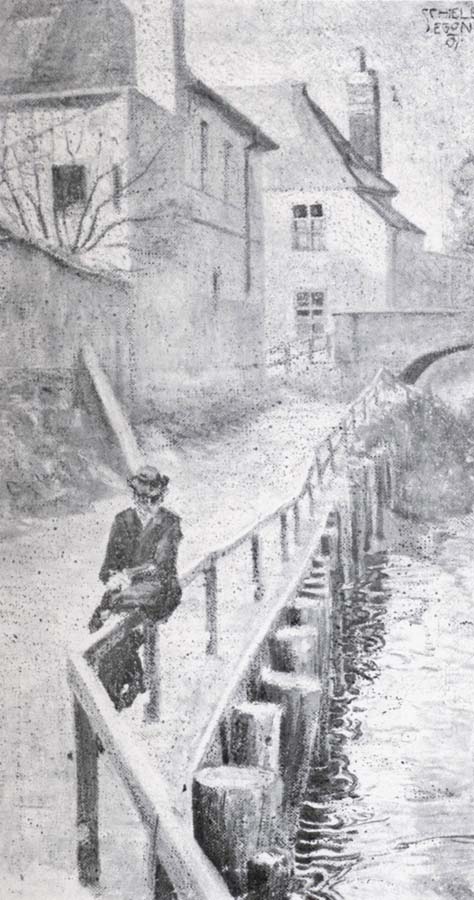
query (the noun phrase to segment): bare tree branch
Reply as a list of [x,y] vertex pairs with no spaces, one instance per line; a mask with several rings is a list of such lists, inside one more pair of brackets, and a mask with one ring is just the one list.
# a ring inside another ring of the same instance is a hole
[[146,216],[136,217],[125,217],[110,223],[102,229],[102,230],[91,245],[85,249],[85,253],[89,253],[104,239],[105,235],[109,233],[116,228],[126,224],[138,224],[157,220],[160,216],[160,212]]
[[[94,237],[94,233],[97,226],[98,220],[101,212],[107,205],[113,201],[113,193],[105,199],[97,206],[85,239],[78,245],[78,249],[85,249],[90,240]],[[161,147],[150,159],[143,170],[138,173],[131,179],[122,186],[122,196],[128,192],[130,188],[146,175],[155,161],[161,153]],[[113,165],[109,171],[109,175],[113,170]]]
[[[129,158],[126,154],[120,162],[111,163],[102,171],[103,130],[96,131],[96,155],[91,163],[94,179],[80,208],[76,206],[74,212],[59,207],[55,199],[50,197],[51,186],[47,179],[47,166],[67,155],[74,163],[87,131],[85,125],[78,133],[69,131],[70,123],[81,117],[84,123],[84,112],[66,121],[35,132],[35,120],[31,118],[29,133],[25,136],[7,143],[8,136],[14,136],[28,125],[28,117],[15,116],[12,122],[8,114],[2,119],[0,127],[0,206],[13,224],[13,229],[31,238],[40,238],[71,254],[89,254],[110,234],[127,223],[136,224],[157,221],[163,213],[145,212],[150,203],[147,192],[143,191],[145,206],[134,215],[126,207],[121,217],[115,210],[105,214],[116,199],[112,177],[115,169],[124,171]],[[163,152],[161,145],[137,171],[120,186],[120,197],[126,198],[138,194],[140,182],[145,178]],[[116,136],[108,137],[107,152],[112,157],[110,146],[114,146],[113,157],[120,143]],[[130,243],[117,241],[107,247],[132,250]],[[165,183],[164,177],[155,181],[154,188],[159,191]],[[52,139],[45,151],[45,138],[48,134]],[[60,147],[57,142],[60,135],[63,143]]]

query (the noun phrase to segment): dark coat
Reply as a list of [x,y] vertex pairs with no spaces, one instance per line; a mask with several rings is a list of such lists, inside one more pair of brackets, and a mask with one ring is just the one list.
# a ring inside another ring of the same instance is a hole
[[[106,592],[89,625],[91,631],[97,630],[103,623],[102,612],[112,609],[117,611],[139,607],[154,621],[165,621],[180,603],[181,591],[176,570],[178,546],[182,536],[179,517],[165,508],[160,508],[154,517],[144,527],[136,511],[130,507],[117,515],[112,526],[105,557],[99,576],[105,585],[114,573],[126,570],[132,585],[128,590]],[[99,676],[115,705],[119,710],[132,704],[138,694],[146,690],[143,670],[138,652],[143,639],[140,633],[135,631],[119,642],[100,664]]]
[[148,616],[156,620],[166,619],[179,603],[181,592],[177,576],[177,560],[178,548],[182,535],[179,517],[162,506],[144,528],[136,511],[131,508],[123,511],[116,516],[111,530],[104,562],[100,571],[99,577],[105,584],[115,572],[126,571],[131,580],[131,588],[117,596],[117,608],[122,609],[140,606],[146,611]]

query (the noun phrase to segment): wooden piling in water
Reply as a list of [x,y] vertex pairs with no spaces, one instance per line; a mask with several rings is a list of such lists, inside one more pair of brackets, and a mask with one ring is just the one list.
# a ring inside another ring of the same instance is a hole
[[248,900],[287,900],[290,887],[291,866],[288,854],[272,852],[267,852],[259,854],[248,863]]
[[284,789],[283,802],[285,814],[290,825],[302,799],[306,786],[312,754],[316,739],[321,695],[321,682],[317,677],[294,673],[278,672],[265,668],[262,673],[262,692],[267,701],[282,706],[283,710],[281,735],[280,770],[282,774]]
[[230,761],[232,765],[251,766],[279,771],[280,735],[282,709],[273,703],[249,702],[242,703],[231,711]]
[[280,629],[270,637],[269,643],[271,664],[274,670],[280,672],[296,672],[300,674],[313,675],[318,671],[319,632],[316,627],[309,625],[295,627],[289,626]]
[[221,873],[235,896],[246,893],[248,886],[248,863],[261,851],[269,850],[273,845],[281,817],[282,785],[280,777],[269,770],[253,767],[219,766],[200,770],[195,774],[193,782],[193,814],[194,832],[196,839],[207,856]]

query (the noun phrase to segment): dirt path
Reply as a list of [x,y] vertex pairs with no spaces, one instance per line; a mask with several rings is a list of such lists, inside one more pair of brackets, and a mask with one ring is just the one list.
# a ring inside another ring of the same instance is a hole
[[[0,820],[2,897],[29,900],[74,900],[91,895],[77,887],[75,879],[74,769],[71,707],[64,671],[67,647],[79,644],[86,632],[86,623],[99,596],[97,577],[112,516],[129,501],[122,495],[101,504],[87,514],[23,523],[14,534],[4,534],[0,546],[2,580],[0,592],[1,615],[2,703],[0,713],[0,783],[2,814]],[[295,400],[271,413],[263,414],[220,442],[184,447],[166,466],[174,482],[168,503],[182,515],[185,534],[181,556],[182,569],[214,547],[232,539],[240,531],[290,496],[304,475],[314,443],[335,420],[338,412],[305,400]],[[107,774],[102,793],[102,825],[108,863],[101,897],[138,900],[145,887],[139,880],[144,871],[142,830],[135,826],[119,786],[112,786]],[[150,436],[146,456],[153,458],[153,444]],[[128,862],[137,861],[123,870],[124,848]]]

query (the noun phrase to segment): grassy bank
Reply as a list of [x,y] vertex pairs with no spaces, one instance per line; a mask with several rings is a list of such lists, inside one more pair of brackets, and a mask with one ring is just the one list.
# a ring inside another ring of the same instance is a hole
[[407,403],[394,405],[385,409],[366,428],[361,429],[359,437],[368,450],[381,443],[394,448],[400,461],[401,488],[398,512],[406,517],[422,521],[441,521],[450,516],[462,515],[471,511],[474,504],[474,416],[463,413],[457,414],[439,400],[428,394],[413,392]]

